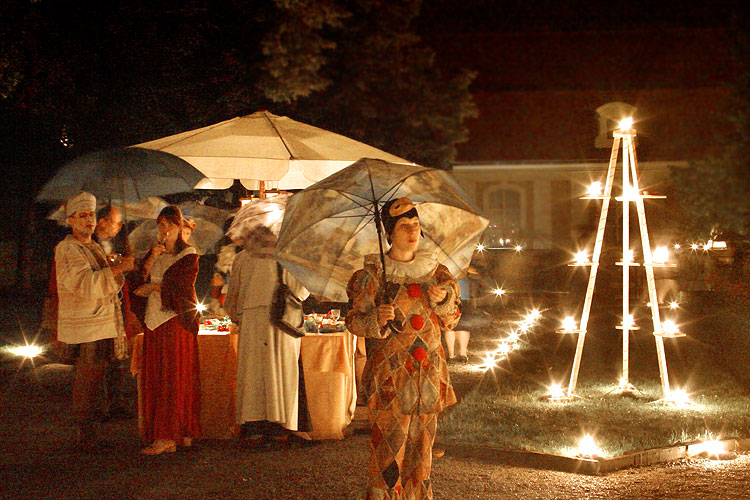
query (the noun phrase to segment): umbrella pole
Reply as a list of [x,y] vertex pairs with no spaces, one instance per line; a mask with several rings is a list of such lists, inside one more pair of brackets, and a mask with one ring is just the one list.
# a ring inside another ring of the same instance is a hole
[[373,201],[374,209],[376,229],[378,237],[379,248],[383,278],[383,285],[387,282],[386,274],[384,253],[382,239],[381,221],[380,214],[377,204],[377,200]]

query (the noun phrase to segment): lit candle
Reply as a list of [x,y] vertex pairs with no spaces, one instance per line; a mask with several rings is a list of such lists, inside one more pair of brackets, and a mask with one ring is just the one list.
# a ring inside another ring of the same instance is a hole
[[9,347],[8,349],[9,352],[19,357],[23,357],[31,359],[41,354],[44,350],[40,347],[35,345],[28,345]]
[[597,197],[601,196],[602,191],[602,187],[601,182],[597,181],[593,181],[590,185],[588,189],[588,196],[593,197]]
[[590,434],[586,434],[579,442],[579,455],[583,457],[594,457],[600,455],[600,451],[595,442],[593,438]]
[[565,331],[572,331],[576,329],[577,325],[575,318],[571,317],[567,317],[563,320],[562,325],[562,329]]
[[660,264],[666,263],[669,259],[669,252],[666,246],[659,246],[654,250],[653,257],[653,261],[656,263],[662,263]]

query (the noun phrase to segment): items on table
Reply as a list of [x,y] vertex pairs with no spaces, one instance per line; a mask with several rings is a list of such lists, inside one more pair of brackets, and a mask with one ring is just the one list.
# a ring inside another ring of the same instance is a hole
[[200,326],[200,330],[203,331],[224,332],[229,333],[230,330],[229,327],[231,323],[229,316],[226,316],[222,318],[202,318]]
[[340,318],[340,310],[336,309],[332,309],[327,314],[316,313],[305,315],[305,320],[304,325],[307,333],[325,333],[342,332],[346,330],[344,318]]

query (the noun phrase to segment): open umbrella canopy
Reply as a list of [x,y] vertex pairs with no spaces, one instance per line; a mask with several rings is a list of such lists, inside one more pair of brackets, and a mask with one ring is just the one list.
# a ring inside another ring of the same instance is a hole
[[[222,226],[218,226],[207,220],[197,217],[191,218],[196,225],[187,243],[193,246],[200,255],[215,253],[217,250],[216,245],[220,241],[224,234]],[[148,219],[139,224],[128,236],[134,257],[142,258],[154,244],[156,244],[158,237],[158,230],[157,221],[153,219]]]
[[363,266],[364,255],[380,253],[381,239],[375,221],[375,210],[391,199],[407,196],[417,205],[424,236],[420,248],[436,253],[438,261],[444,264],[459,278],[465,274],[479,238],[488,224],[488,220],[480,216],[474,203],[448,172],[420,166],[395,164],[375,159],[363,159],[292,196],[287,205],[274,256],[289,271],[313,294],[337,302],[347,301],[346,285],[352,274]]
[[[124,203],[120,200],[97,200],[97,211],[109,204],[120,209],[122,217],[129,221],[141,219],[156,219],[160,211],[169,204],[162,199],[157,197],[149,197],[137,203]],[[47,219],[53,220],[62,225],[66,224],[65,207],[64,203],[47,215]]]
[[[195,247],[200,255],[216,253],[218,243],[224,235],[224,223],[231,215],[230,211],[208,206],[192,201],[187,201],[177,205],[180,209],[184,218],[190,219],[197,224],[190,237],[188,243]],[[158,212],[156,212],[151,220],[146,220],[139,224],[128,236],[135,257],[142,257],[157,242],[158,230],[156,219]]]
[[239,180],[249,189],[256,189],[259,181],[272,181],[273,187],[281,189],[303,189],[363,157],[378,158],[391,162],[408,164],[408,161],[347,137],[282,116],[278,116],[266,111],[260,111],[249,115],[235,118],[201,128],[139,144],[136,146],[171,153],[185,160],[202,172],[207,178],[196,187],[204,189],[225,189],[231,186],[235,178]]
[[239,209],[227,231],[226,235],[239,244],[257,254],[272,254],[281,226],[286,205],[290,196],[288,193],[282,193],[272,197],[254,200]]
[[98,201],[117,200],[127,203],[136,203],[148,197],[191,191],[204,175],[181,158],[163,152],[140,148],[114,148],[83,155],[63,165],[45,185],[37,196],[36,201],[64,201],[81,191],[87,191],[95,195]]

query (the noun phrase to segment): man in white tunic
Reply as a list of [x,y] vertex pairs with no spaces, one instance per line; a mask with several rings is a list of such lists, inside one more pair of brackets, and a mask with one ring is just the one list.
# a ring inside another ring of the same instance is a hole
[[[232,268],[228,292],[223,306],[235,324],[239,325],[237,388],[237,418],[239,425],[251,423],[250,437],[261,438],[260,434],[275,434],[262,424],[277,424],[288,431],[298,431],[299,363],[300,339],[291,336],[274,327],[270,320],[270,310],[278,280],[277,265],[268,251],[245,249],[236,256]],[[284,270],[281,277],[296,296],[303,301],[310,293]]]
[[99,444],[94,415],[108,361],[114,356],[113,341],[123,327],[117,294],[124,281],[123,273],[133,269],[133,258],[123,258],[119,264],[110,267],[102,248],[91,239],[96,225],[96,199],[91,193],[82,192],[66,202],[66,216],[72,232],[55,247],[56,276],[59,305],[57,326],[59,341],[69,344],[73,347],[76,367],[76,376],[73,389],[73,411],[78,427],[78,443],[85,449]]

